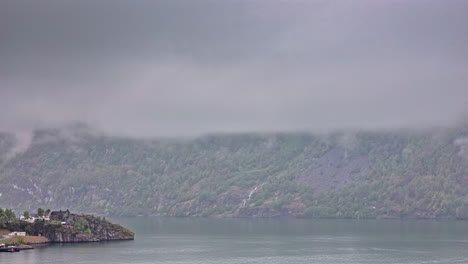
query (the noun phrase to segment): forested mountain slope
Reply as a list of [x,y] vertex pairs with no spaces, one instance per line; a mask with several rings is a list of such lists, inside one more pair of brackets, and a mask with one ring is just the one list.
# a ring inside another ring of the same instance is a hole
[[76,211],[115,215],[224,216],[249,217],[264,217],[285,216],[308,217],[370,218],[381,217],[462,218],[468,217],[468,125],[448,129],[438,129],[419,131],[333,133],[326,135],[315,135],[306,133],[213,135],[183,140],[143,140],[102,136],[83,130],[36,130],[30,146],[23,152],[15,151],[15,136],[5,133],[0,134],[0,206],[20,210],[39,207],[55,209],[66,208]]

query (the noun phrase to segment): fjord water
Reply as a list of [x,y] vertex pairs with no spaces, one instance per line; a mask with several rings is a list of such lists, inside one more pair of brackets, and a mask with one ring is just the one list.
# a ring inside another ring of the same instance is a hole
[[306,263],[336,264],[341,263],[380,263],[384,264],[397,263],[419,264],[428,263],[468,263],[468,221],[364,220],[316,220],[294,219],[231,219],[138,217],[136,218],[116,218],[110,219],[129,228],[135,232],[135,241],[129,241],[65,244],[53,244],[37,249],[15,253],[0,253],[0,263],[78,263],[82,264],[93,263],[156,263],[179,264],[218,264],[295,263],[299,264]]

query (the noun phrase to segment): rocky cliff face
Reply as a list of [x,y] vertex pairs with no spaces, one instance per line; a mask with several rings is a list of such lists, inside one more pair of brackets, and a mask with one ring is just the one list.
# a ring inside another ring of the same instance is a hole
[[78,214],[73,214],[67,211],[56,211],[51,213],[50,218],[50,222],[39,222],[34,224],[33,228],[33,232],[48,238],[52,242],[91,242],[115,240],[134,240],[134,234],[127,229],[119,225],[110,223],[104,219],[90,215]]

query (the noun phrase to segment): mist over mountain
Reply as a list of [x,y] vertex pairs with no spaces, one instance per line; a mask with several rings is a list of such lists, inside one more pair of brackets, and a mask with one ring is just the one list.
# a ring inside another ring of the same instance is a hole
[[254,133],[211,135],[190,139],[136,139],[105,136],[81,125],[59,129],[35,130],[29,148],[11,155],[16,143],[14,134],[2,133],[0,137],[0,198],[3,206],[23,210],[37,208],[68,208],[75,211],[91,212],[107,215],[221,216],[248,217],[276,217],[281,216],[308,217],[369,218],[403,217],[416,218],[468,218],[468,125],[442,129],[379,131],[337,132],[325,134],[297,133],[276,133],[262,134]]
[[0,4],[0,159],[0,206],[24,210],[40,207],[99,213],[105,215],[153,215],[186,216],[383,218],[387,217],[468,218],[468,130],[466,121],[468,116],[468,1],[268,1],[162,0],[158,1],[92,0],[73,1],[51,0],[2,0]]

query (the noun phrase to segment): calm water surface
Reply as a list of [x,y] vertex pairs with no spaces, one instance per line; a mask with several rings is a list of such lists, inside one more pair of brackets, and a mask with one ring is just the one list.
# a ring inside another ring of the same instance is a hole
[[126,241],[68,244],[53,244],[37,249],[15,253],[0,253],[0,263],[83,263],[153,263],[176,264],[212,264],[298,263],[350,264],[355,263],[419,263],[445,263],[449,264],[468,263],[468,222],[446,221],[405,221],[361,220],[319,220],[237,219],[196,219],[174,218],[142,217],[138,218],[115,218],[111,220],[129,228],[136,233],[135,241]]

